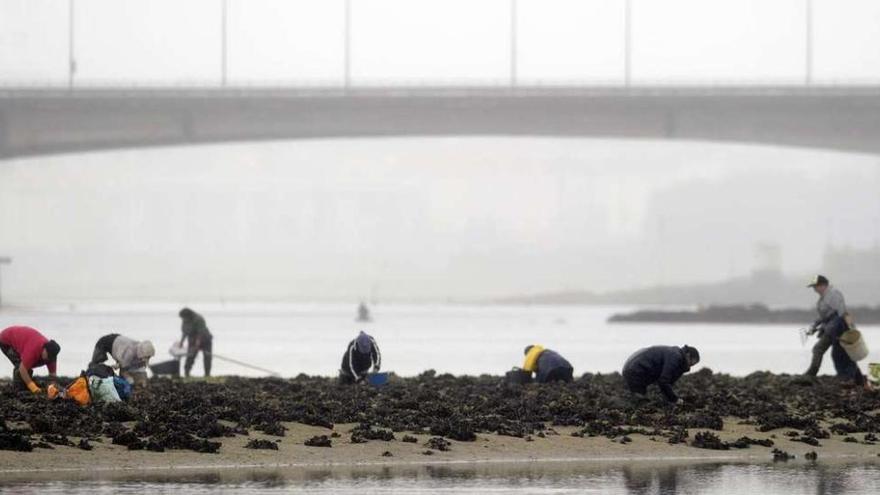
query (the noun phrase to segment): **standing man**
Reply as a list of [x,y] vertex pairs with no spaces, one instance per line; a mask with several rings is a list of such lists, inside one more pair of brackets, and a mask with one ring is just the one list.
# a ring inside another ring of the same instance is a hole
[[835,287],[831,286],[828,279],[822,275],[816,275],[808,286],[814,290],[820,296],[817,302],[816,307],[818,314],[818,319],[813,323],[808,331],[808,335],[816,334],[818,339],[812,350],[812,358],[811,363],[804,375],[817,376],[825,353],[832,346],[835,332],[840,329],[845,329],[847,325],[843,319],[846,312],[846,306],[843,294]]
[[563,382],[568,383],[573,382],[573,367],[567,360],[558,353],[552,350],[546,349],[539,345],[529,345],[524,350],[525,359],[522,370],[529,373],[535,373],[537,383]]
[[342,358],[340,373],[340,382],[344,384],[350,384],[360,382],[365,378],[371,367],[376,372],[380,371],[381,367],[381,354],[378,345],[373,337],[361,331],[357,337],[349,343],[347,348]]
[[184,308],[180,310],[179,315],[182,320],[182,337],[180,343],[181,347],[185,339],[188,345],[187,348],[188,352],[186,358],[184,366],[185,376],[189,377],[197,354],[200,350],[203,355],[203,361],[205,376],[210,376],[212,357],[212,345],[213,337],[206,325],[205,319],[200,315],[189,308]]
[[628,358],[623,367],[622,374],[629,390],[640,397],[646,394],[648,386],[654,383],[658,385],[667,402],[680,405],[683,401],[675,393],[673,386],[681,377],[700,361],[700,354],[696,348],[685,345],[681,347],[669,346],[653,346],[641,349]]
[[0,349],[13,364],[13,388],[18,389],[27,389],[36,394],[43,392],[33,380],[33,367],[47,366],[49,373],[50,384],[54,385],[56,381],[56,362],[60,349],[59,343],[48,339],[35,329],[27,326],[12,326],[0,332]]

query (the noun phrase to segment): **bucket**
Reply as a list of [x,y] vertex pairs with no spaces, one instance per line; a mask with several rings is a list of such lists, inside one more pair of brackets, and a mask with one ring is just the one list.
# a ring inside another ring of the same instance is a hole
[[868,349],[861,332],[855,329],[851,329],[843,333],[839,339],[841,347],[843,348],[852,360],[857,362],[868,356]]
[[370,385],[377,386],[382,386],[387,384],[389,380],[389,374],[386,372],[379,372],[377,373],[373,373],[368,376],[367,380]]
[[154,375],[169,375],[177,377],[181,376],[180,375],[180,361],[175,359],[176,360],[170,360],[158,363],[150,366],[150,369]]
[[532,374],[523,370],[519,368],[515,368],[505,374],[505,381],[510,384],[523,385],[532,382]]

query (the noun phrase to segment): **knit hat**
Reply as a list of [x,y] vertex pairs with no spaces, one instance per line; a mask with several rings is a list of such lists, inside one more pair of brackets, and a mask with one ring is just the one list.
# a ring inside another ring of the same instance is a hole
[[153,345],[151,341],[147,340],[138,343],[136,347],[136,352],[137,358],[143,360],[151,358],[155,355],[155,350]]
[[60,352],[60,346],[55,340],[50,340],[43,346],[46,351],[48,356],[48,362],[56,362],[57,356]]

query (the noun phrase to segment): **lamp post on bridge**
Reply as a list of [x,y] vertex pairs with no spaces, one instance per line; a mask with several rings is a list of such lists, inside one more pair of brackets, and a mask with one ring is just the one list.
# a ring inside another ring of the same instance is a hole
[[[8,257],[0,257],[0,267],[5,264],[11,264],[12,260],[12,258]],[[2,277],[0,277],[0,308],[2,308]]]

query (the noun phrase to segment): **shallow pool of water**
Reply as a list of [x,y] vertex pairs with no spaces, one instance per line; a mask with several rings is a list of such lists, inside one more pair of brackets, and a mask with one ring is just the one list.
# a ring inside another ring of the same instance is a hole
[[134,474],[115,472],[64,475],[57,473],[42,475],[0,474],[0,492],[17,494],[197,493],[272,494],[276,493],[343,494],[475,493],[536,494],[600,493],[605,494],[722,494],[726,495],[819,494],[829,495],[875,493],[880,485],[880,463],[807,463],[801,462],[773,464],[699,463],[679,463],[634,462],[624,465],[605,463],[529,463],[513,465],[448,465],[250,470],[246,469],[229,469],[214,471],[142,472]]

